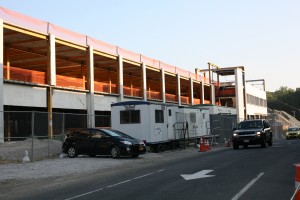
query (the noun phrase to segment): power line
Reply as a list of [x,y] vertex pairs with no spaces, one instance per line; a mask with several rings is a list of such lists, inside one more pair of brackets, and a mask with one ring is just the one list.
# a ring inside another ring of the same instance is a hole
[[274,97],[270,97],[273,99],[289,107],[297,110],[300,111],[300,109],[292,106],[275,98]]

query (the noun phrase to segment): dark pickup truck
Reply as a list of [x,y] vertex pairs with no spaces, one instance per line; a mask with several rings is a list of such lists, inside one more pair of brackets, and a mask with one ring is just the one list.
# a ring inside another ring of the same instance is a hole
[[246,120],[239,123],[237,128],[233,130],[232,139],[233,149],[235,150],[239,149],[239,146],[242,145],[246,148],[250,145],[261,145],[262,149],[266,147],[266,143],[270,146],[272,146],[272,131],[267,121],[263,119],[257,119],[253,120]]

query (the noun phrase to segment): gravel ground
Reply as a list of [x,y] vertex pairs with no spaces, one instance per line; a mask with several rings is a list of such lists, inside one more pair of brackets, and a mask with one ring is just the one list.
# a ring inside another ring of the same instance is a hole
[[[118,159],[113,159],[110,157],[103,157],[105,156],[98,157],[80,156],[76,158],[68,158],[65,154],[58,155],[57,154],[55,158],[25,163],[20,162],[16,163],[0,163],[0,170],[1,174],[0,179],[0,183],[11,181],[33,179],[48,178],[55,177],[59,177],[67,175],[73,175],[87,173],[91,173],[99,170],[108,169],[116,167],[127,167],[131,165],[143,165],[161,161],[166,160],[183,157],[194,154],[199,154],[198,149],[193,147],[189,147],[184,150],[180,149],[167,151],[159,153],[148,153],[141,155],[137,158],[125,157]],[[24,149],[20,148],[14,155],[18,155],[19,158]],[[220,149],[224,149],[222,145],[214,148],[210,151],[214,151]]]

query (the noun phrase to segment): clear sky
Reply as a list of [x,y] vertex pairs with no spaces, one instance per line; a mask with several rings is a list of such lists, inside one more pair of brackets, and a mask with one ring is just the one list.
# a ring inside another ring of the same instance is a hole
[[51,1],[33,0],[1,0],[0,6],[55,24],[74,31],[153,58],[183,69],[194,72],[194,68],[207,69],[207,62],[211,62],[221,67],[245,66],[246,72],[246,80],[265,79],[267,91],[275,91],[281,86],[286,86],[293,89],[300,87],[300,0],[294,0],[181,0],[74,0],[55,0]]

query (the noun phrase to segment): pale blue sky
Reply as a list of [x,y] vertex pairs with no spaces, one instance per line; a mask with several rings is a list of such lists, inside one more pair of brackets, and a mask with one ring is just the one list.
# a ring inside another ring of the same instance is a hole
[[49,22],[135,52],[193,72],[195,68],[207,69],[207,62],[215,63],[221,67],[246,66],[246,80],[261,79],[266,79],[266,87],[267,91],[273,91],[284,85],[293,89],[300,87],[300,0],[294,0],[211,0],[207,1],[203,0],[106,0],[55,0],[51,1],[31,0],[1,0],[0,6]]

